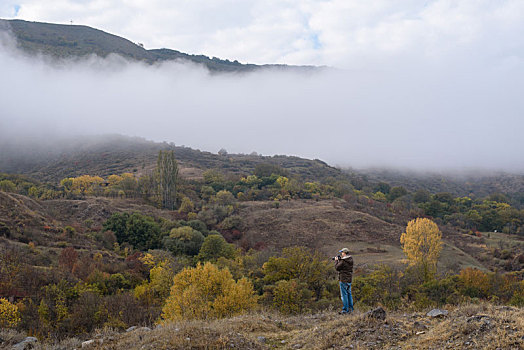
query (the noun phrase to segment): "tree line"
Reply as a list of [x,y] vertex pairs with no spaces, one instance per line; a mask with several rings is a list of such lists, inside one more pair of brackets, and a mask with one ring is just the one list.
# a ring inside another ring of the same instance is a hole
[[473,234],[478,232],[495,231],[524,235],[524,210],[521,203],[516,202],[510,197],[498,192],[482,198],[454,196],[450,193],[430,193],[424,189],[410,192],[401,186],[392,186],[383,182],[373,184],[357,178],[335,177],[324,178],[320,181],[303,181],[300,177],[292,176],[280,166],[269,164],[258,164],[252,173],[241,176],[225,173],[216,169],[205,170],[202,180],[191,180],[183,179],[178,176],[178,166],[173,151],[159,151],[156,168],[152,171],[138,176],[132,173],[115,174],[104,178],[94,175],[86,175],[62,179],[58,186],[43,184],[14,175],[0,174],[0,190],[7,192],[16,192],[40,199],[72,198],[77,199],[89,196],[104,196],[112,198],[140,198],[155,206],[172,210],[178,209],[194,218],[194,215],[209,216],[213,206],[208,200],[216,195],[232,197],[230,202],[255,201],[272,201],[277,208],[281,201],[296,199],[324,200],[329,199],[343,199],[349,202],[357,202],[367,207],[379,208],[383,207],[390,212],[414,212],[414,216],[424,215],[432,218],[441,224],[451,224]]

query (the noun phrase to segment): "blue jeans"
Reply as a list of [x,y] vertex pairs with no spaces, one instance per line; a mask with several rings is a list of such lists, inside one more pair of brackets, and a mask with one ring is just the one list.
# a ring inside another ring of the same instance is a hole
[[341,297],[343,303],[343,307],[342,312],[348,312],[353,311],[353,300],[351,292],[351,283],[343,282],[339,282],[340,287]]

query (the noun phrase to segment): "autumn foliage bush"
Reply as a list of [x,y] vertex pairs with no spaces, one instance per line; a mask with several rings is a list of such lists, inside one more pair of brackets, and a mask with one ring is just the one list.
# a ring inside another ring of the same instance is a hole
[[21,319],[20,317],[20,313],[17,306],[11,303],[5,298],[0,298],[0,328],[9,328],[16,327],[19,323]]
[[[167,260],[163,260],[156,262],[152,262],[149,274],[149,281],[145,281],[141,284],[135,287],[134,292],[135,298],[147,305],[159,305],[161,306],[169,295],[171,286],[173,282],[173,278],[175,274],[172,268]],[[143,259],[144,261],[153,255],[150,254],[146,254]]]
[[210,263],[199,264],[194,268],[186,268],[174,277],[170,295],[166,301],[162,314],[162,319],[168,321],[184,319],[188,320],[195,319],[204,319],[221,318],[236,315],[256,308],[258,298],[254,292],[252,283],[245,278],[235,281],[228,269],[221,269]]
[[477,269],[471,268],[467,268],[460,271],[459,278],[463,285],[463,294],[471,297],[475,297],[484,298],[489,295],[490,287],[490,282],[488,274],[484,272]]

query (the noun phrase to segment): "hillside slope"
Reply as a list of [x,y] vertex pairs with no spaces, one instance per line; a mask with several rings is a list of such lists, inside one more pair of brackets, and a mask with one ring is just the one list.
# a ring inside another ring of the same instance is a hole
[[[393,266],[402,266],[405,257],[400,244],[400,236],[404,230],[409,218],[391,212],[385,218],[374,208],[364,208],[367,212],[359,210],[347,205],[344,201],[326,201],[296,200],[281,203],[277,210],[271,202],[248,202],[243,204],[239,214],[246,220],[245,239],[253,244],[272,250],[276,250],[297,245],[302,245],[321,251],[327,258],[336,255],[339,249],[344,246],[349,248],[357,266],[364,269],[379,264],[387,264]],[[438,267],[441,272],[456,271],[468,267],[473,267],[488,271],[502,262],[494,258],[491,249],[500,244],[517,252],[524,252],[524,238],[512,235],[498,234],[497,238],[477,237],[461,233],[455,227],[442,227],[444,245]]]
[[512,196],[518,205],[524,204],[524,175],[501,172],[471,172],[455,173],[451,172],[446,174],[440,173],[399,171],[389,170],[371,169],[364,171],[370,180],[378,182],[382,181],[388,183],[392,186],[402,186],[408,190],[414,192],[421,189],[428,191],[431,193],[448,192],[458,196],[475,196],[478,198],[488,196],[495,193],[513,194]]
[[[157,218],[174,219],[173,212],[158,209],[154,207],[132,199],[115,199],[90,197],[83,200],[69,200],[65,199],[38,201],[22,195],[4,192],[0,191],[0,228],[3,228],[0,235],[5,237],[8,241],[25,243],[32,242],[38,246],[54,248],[58,247],[66,242],[78,249],[94,250],[98,248],[102,249],[102,245],[87,235],[90,231],[100,231],[103,223],[115,212],[137,212]],[[69,238],[62,230],[67,226],[75,228],[75,234]],[[87,226],[87,221],[91,230]]]
[[[239,215],[243,217],[245,224],[243,239],[238,244],[258,247],[270,251],[278,251],[285,247],[304,246],[322,252],[326,258],[336,255],[341,246],[349,247],[358,267],[365,269],[378,264],[401,265],[405,257],[400,246],[399,238],[405,227],[406,219],[402,218],[388,222],[368,213],[350,208],[332,201],[299,200],[281,203],[278,209],[274,207],[272,202],[244,202],[241,206]],[[38,246],[55,249],[66,243],[78,249],[103,249],[104,243],[101,239],[93,240],[92,233],[101,229],[102,225],[114,212],[138,212],[152,217],[174,220],[178,217],[175,212],[157,209],[138,200],[89,197],[81,200],[71,200],[63,199],[40,201],[16,194],[0,192],[0,223],[4,231],[3,235],[8,241],[29,243],[33,242]],[[466,267],[475,267],[485,270],[492,269],[498,262],[490,252],[491,247],[500,245],[500,240],[505,240],[504,245],[516,252],[524,250],[524,238],[500,234],[492,239],[467,235],[445,227],[444,232],[444,249],[439,265],[440,271],[456,271]],[[64,234],[62,229],[67,226],[75,227],[76,235],[69,237]],[[85,227],[88,222],[91,229]]]
[[25,141],[0,140],[0,172],[22,174],[27,175],[39,180],[57,183],[63,178],[77,176],[85,174],[104,176],[115,174],[120,174],[124,172],[141,173],[150,170],[155,166],[159,150],[174,150],[176,157],[182,168],[199,169],[196,174],[209,169],[221,169],[225,172],[235,174],[251,174],[258,164],[271,164],[280,166],[291,174],[309,181],[318,181],[330,177],[349,176],[319,160],[312,160],[289,156],[268,156],[235,154],[221,155],[166,143],[159,143],[137,138],[118,135],[99,136],[56,139],[49,141]]

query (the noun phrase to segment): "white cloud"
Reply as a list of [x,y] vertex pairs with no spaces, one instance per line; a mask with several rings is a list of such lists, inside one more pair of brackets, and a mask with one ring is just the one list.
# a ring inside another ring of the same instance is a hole
[[415,70],[399,72],[364,71],[337,72],[313,75],[286,74],[274,72],[226,76],[209,75],[203,68],[175,63],[154,66],[126,63],[116,56],[105,60],[92,57],[86,61],[66,63],[60,67],[0,50],[0,74],[9,84],[0,85],[0,123],[1,137],[30,138],[41,136],[52,138],[54,134],[101,133],[120,133],[176,143],[214,152],[223,147],[230,152],[297,155],[312,158],[319,158],[334,164],[355,166],[388,166],[432,169],[474,167],[524,171],[522,150],[524,146],[520,133],[524,128],[524,103],[520,95],[524,88],[524,74],[520,65],[481,71],[474,65],[469,69],[457,67],[436,71]]
[[[17,18],[29,20],[68,23],[71,19],[77,24],[93,26],[144,44],[149,48],[167,47],[190,53],[203,54],[255,63],[326,64],[345,68],[362,69],[381,67],[395,67],[402,62],[407,64],[428,60],[440,60],[458,56],[503,59],[513,50],[522,50],[522,38],[520,34],[524,31],[524,2],[517,0],[465,0],[461,1],[441,0],[426,1],[414,0],[378,0],[372,1],[350,0],[258,0],[192,0],[91,0],[20,0]],[[0,6],[0,16],[14,17],[13,3]]]

